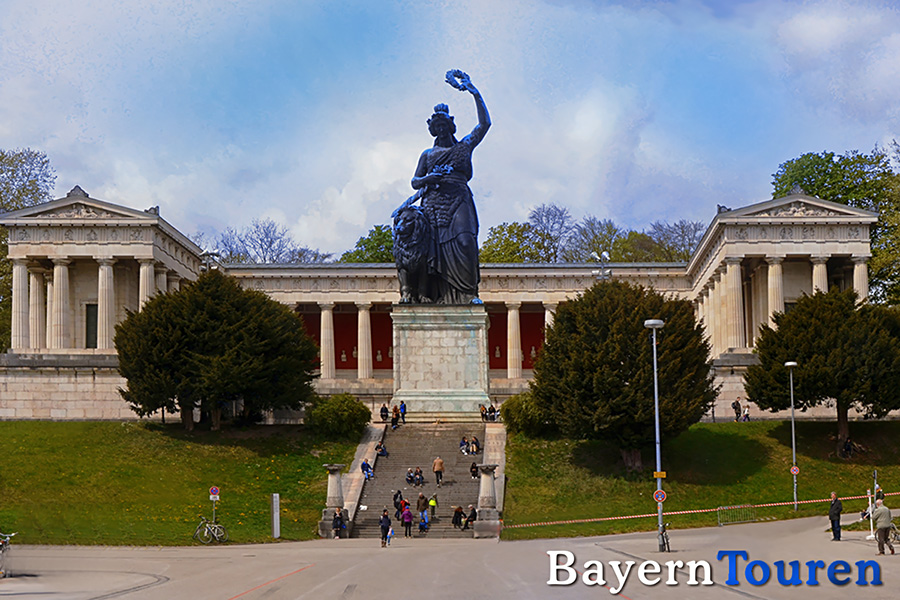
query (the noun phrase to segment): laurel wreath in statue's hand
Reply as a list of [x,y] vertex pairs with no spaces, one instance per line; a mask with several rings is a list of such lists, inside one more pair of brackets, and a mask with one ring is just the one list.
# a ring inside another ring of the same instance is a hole
[[460,91],[471,91],[472,85],[469,75],[458,69],[455,69],[447,71],[445,79],[448,84]]

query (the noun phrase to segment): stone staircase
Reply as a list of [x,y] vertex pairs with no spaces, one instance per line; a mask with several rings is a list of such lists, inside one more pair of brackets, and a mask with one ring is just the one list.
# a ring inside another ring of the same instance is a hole
[[[449,538],[473,537],[471,530],[461,532],[452,526],[451,519],[455,506],[462,506],[466,512],[469,504],[477,505],[480,480],[471,478],[469,470],[472,462],[482,463],[483,455],[465,456],[457,449],[461,437],[475,435],[484,444],[485,426],[482,422],[454,423],[412,423],[408,416],[407,423],[392,432],[389,427],[383,439],[390,456],[378,458],[374,468],[375,478],[365,482],[359,504],[368,508],[358,511],[352,537],[380,538],[379,521],[383,508],[388,508],[396,536],[403,536],[403,525],[394,518],[393,494],[399,489],[410,503],[416,520],[413,525],[414,537]],[[419,534],[416,501],[420,492],[428,498],[437,491],[438,506],[435,519],[431,521],[428,533]],[[406,469],[420,467],[425,476],[425,484],[417,488],[405,482]],[[445,465],[442,487],[438,488],[431,468],[435,456],[441,456]]]

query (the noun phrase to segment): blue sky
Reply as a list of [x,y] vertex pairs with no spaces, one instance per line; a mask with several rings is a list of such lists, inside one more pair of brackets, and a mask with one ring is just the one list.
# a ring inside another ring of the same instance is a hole
[[97,198],[137,208],[159,205],[164,218],[187,234],[244,226],[257,217],[270,217],[289,227],[298,243],[332,252],[346,250],[413,192],[408,184],[421,151],[432,143],[425,122],[436,103],[447,102],[463,135],[477,122],[471,97],[444,84],[444,73],[453,67],[467,71],[486,99],[494,125],[475,155],[473,188],[484,234],[499,222],[526,219],[530,208],[549,201],[566,206],[577,219],[589,214],[640,230],[655,220],[712,219],[717,204],[739,206],[767,199],[778,164],[805,152],[862,150],[900,138],[900,9],[892,2],[671,0],[610,2],[581,0],[439,2],[435,1],[119,0],[4,0],[0,5],[0,148],[32,147],[46,152],[57,171],[57,197],[77,184]]

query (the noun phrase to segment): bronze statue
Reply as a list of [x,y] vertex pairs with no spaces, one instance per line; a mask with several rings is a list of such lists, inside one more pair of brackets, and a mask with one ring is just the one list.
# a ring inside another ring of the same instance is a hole
[[[456,126],[446,104],[438,104],[428,122],[429,131],[435,139],[434,145],[421,154],[411,186],[418,191],[394,211],[394,251],[401,287],[401,303],[479,304],[478,287],[480,280],[477,243],[478,223],[473,197],[467,182],[472,178],[472,153],[492,124],[484,101],[466,73],[454,69],[446,74],[446,81],[458,90],[471,92],[476,105],[478,123],[469,135],[460,140],[455,139]],[[428,226],[422,224],[423,216]]]

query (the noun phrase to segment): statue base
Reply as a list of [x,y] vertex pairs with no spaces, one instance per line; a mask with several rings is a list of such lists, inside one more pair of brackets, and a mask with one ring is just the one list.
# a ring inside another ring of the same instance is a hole
[[422,413],[470,412],[478,414],[480,404],[489,405],[488,341],[487,337],[488,317],[484,305],[421,305],[395,304],[392,311],[394,360],[394,386],[393,403],[405,402],[411,411]]

